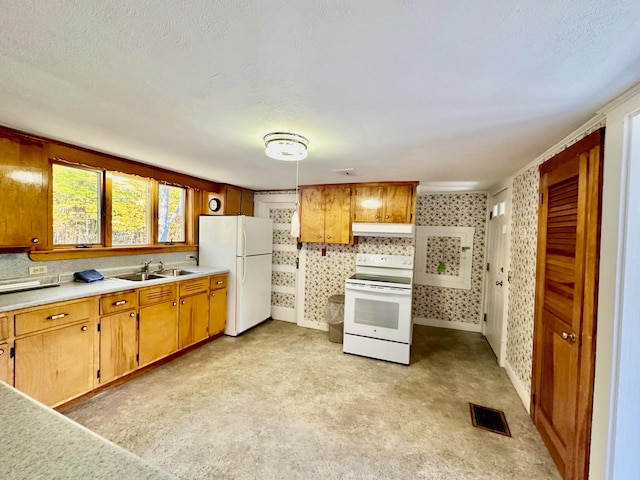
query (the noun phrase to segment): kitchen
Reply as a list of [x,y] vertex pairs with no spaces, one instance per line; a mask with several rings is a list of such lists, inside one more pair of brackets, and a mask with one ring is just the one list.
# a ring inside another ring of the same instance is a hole
[[[372,74],[386,97],[362,87],[359,74],[378,62],[361,55],[368,29],[352,12],[322,12],[344,27],[339,15],[358,26],[351,46],[332,50],[344,73],[339,89],[332,77],[331,61],[322,75],[308,75],[311,67],[306,61],[273,69],[250,63],[262,73],[222,86],[210,61],[189,64],[181,49],[190,47],[195,58],[204,53],[191,41],[218,22],[199,24],[195,30],[184,28],[192,19],[178,7],[162,21],[148,23],[151,42],[138,41],[146,26],[136,23],[147,15],[160,20],[161,14],[131,7],[138,15],[94,5],[95,11],[74,12],[68,29],[56,29],[52,23],[57,14],[44,5],[37,12],[13,5],[3,20],[3,41],[9,56],[3,60],[3,103],[6,107],[0,123],[32,138],[21,147],[23,155],[33,154],[34,144],[48,145],[40,158],[48,168],[50,158],[67,161],[63,164],[106,169],[109,178],[132,175],[177,187],[187,187],[186,198],[201,211],[209,207],[202,192],[214,193],[229,203],[222,208],[275,219],[271,304],[281,318],[304,326],[327,328],[323,318],[327,297],[343,293],[345,279],[354,273],[357,255],[418,255],[417,240],[368,236],[341,244],[303,242],[301,248],[284,235],[292,216],[276,222],[291,206],[296,186],[421,181],[415,194],[415,227],[474,227],[471,289],[455,289],[414,283],[412,307],[415,324],[446,326],[477,333],[483,331],[484,273],[488,208],[501,182],[511,187],[511,283],[505,311],[504,367],[525,409],[531,394],[533,326],[538,165],[568,145],[606,125],[607,145],[605,167],[603,212],[623,211],[624,201],[611,193],[621,191],[622,137],[617,108],[633,108],[634,92],[607,104],[639,80],[624,65],[622,42],[614,50],[621,53],[606,82],[595,82],[584,97],[567,85],[565,96],[584,109],[555,125],[541,101],[533,119],[512,136],[506,135],[518,126],[519,116],[507,110],[492,123],[466,124],[449,105],[433,122],[414,122],[414,128],[401,129],[414,110],[429,111],[438,98],[426,96],[420,63],[397,54],[416,49],[380,44],[377,50],[394,68],[386,69],[390,76]],[[0,279],[30,278],[29,269],[47,267],[46,275],[68,275],[82,270],[139,269],[153,257],[152,270],[160,269],[160,260],[169,268],[195,269],[198,250],[194,211],[187,218],[184,243],[169,237],[163,246],[156,245],[156,226],[150,227],[154,245],[133,248],[111,245],[48,251],[54,244],[48,185],[35,196],[32,189],[25,194],[17,182],[2,189],[9,194],[1,204],[13,227],[3,230],[3,242],[10,231],[30,242],[31,254],[4,243]],[[596,376],[591,469],[603,473],[612,465],[609,426],[617,422],[609,394],[614,385],[615,360],[614,325],[599,325]],[[293,163],[265,161],[262,136],[283,128],[309,137],[309,159]],[[325,93],[317,102],[345,104],[345,115],[315,124],[297,102],[309,94],[295,85],[309,85]],[[461,112],[483,98],[495,99],[504,84],[480,92],[474,85],[455,83],[464,76],[456,69],[448,78]],[[602,261],[600,277],[613,279],[600,286],[599,316],[619,318],[613,304],[621,265]],[[602,251],[618,251],[618,214],[603,215]],[[409,45],[430,43],[404,14],[419,6],[407,6],[379,17],[408,23]],[[238,37],[239,13],[229,10],[220,15],[229,37],[213,35],[223,43]],[[237,110],[272,120],[243,122],[236,117],[210,118],[206,112]],[[283,87],[260,98],[248,94],[245,104],[239,98],[259,87],[248,78]],[[174,77],[151,59],[155,47],[183,74]],[[514,60],[508,56],[499,77],[510,85],[523,85],[521,77],[507,78]],[[605,31],[613,36],[635,17],[615,9],[618,26]],[[276,51],[286,48],[288,34],[261,39]],[[296,114],[273,114],[272,106],[290,101]],[[384,21],[377,22],[385,38],[404,39]],[[213,95],[198,79],[210,78],[214,90],[229,92],[228,99]],[[478,60],[468,57],[464,71],[471,70],[484,79]],[[416,11],[412,17],[429,22],[443,12]],[[407,95],[398,91],[394,71],[403,71]],[[104,34],[87,43],[85,28],[90,25]],[[473,31],[477,39],[487,40],[486,32],[475,25],[457,32]],[[321,51],[314,50],[313,69],[328,62]],[[549,72],[564,64],[554,45],[548,47],[558,55],[549,65]],[[218,60],[224,66],[234,48],[221,48]],[[275,10],[257,8],[254,19],[274,15]],[[494,30],[512,41],[505,24],[496,24]],[[490,111],[491,100],[476,111],[478,119]],[[433,84],[433,92],[447,92],[446,81]],[[63,67],[60,58],[77,58],[79,63]],[[304,25],[307,11],[290,13]],[[247,45],[250,52],[262,51],[259,42]],[[461,125],[460,130],[446,131],[444,123]],[[233,340],[227,336],[213,339],[209,345]],[[336,30],[326,29],[323,38],[332,38]],[[376,127],[387,111],[389,123]],[[434,133],[429,142],[419,139],[428,132]],[[109,18],[105,31],[97,19]],[[632,29],[624,41],[633,45]],[[219,147],[215,154],[208,149],[213,142]],[[533,20],[543,13],[526,12]],[[472,161],[464,165],[457,160],[467,157]],[[200,20],[212,17],[204,9]],[[79,69],[79,65],[94,65],[94,69]],[[184,27],[173,30],[172,20]],[[366,138],[355,146],[351,139]],[[120,38],[120,20],[126,32]],[[213,40],[203,34],[203,44]],[[428,64],[430,52],[421,59]],[[130,20],[137,28],[125,27]],[[27,174],[33,182],[35,170]]]

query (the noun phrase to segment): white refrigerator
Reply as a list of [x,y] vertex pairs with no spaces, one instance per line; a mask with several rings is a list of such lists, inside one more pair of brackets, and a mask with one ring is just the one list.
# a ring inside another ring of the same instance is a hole
[[229,270],[227,309],[227,320],[225,334],[235,336],[271,317],[271,288],[273,223],[271,219],[245,216],[199,216],[199,262],[201,266],[225,268]]

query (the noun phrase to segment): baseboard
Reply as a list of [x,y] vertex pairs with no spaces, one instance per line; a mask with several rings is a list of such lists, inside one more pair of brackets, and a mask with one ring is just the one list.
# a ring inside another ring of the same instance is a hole
[[285,322],[296,323],[295,314],[295,309],[276,306],[271,306],[271,315],[274,320],[285,321]]
[[525,408],[528,413],[530,413],[530,392],[527,391],[514,371],[508,361],[505,361],[505,365],[504,368],[508,375]]
[[476,324],[460,322],[447,321],[418,317],[414,317],[413,322],[418,325],[452,329],[466,331],[482,333],[482,324]]
[[323,322],[318,322],[316,321],[303,319],[296,324],[301,327],[314,329],[324,331],[328,331],[328,324]]

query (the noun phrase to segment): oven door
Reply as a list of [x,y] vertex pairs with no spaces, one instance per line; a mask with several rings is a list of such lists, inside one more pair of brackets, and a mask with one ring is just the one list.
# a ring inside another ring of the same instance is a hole
[[346,283],[345,291],[344,333],[404,343],[411,343],[411,332],[412,326],[411,307],[412,289],[391,289],[358,284],[352,284]]

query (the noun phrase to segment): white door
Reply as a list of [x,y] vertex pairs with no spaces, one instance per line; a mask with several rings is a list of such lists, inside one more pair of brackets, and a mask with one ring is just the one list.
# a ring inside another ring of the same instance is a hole
[[[291,219],[296,203],[296,194],[260,194],[255,197],[255,212],[261,217],[273,219],[273,263],[272,267],[273,273],[271,288],[272,292],[271,303],[271,316],[276,320],[286,321],[296,323],[298,307],[300,312],[304,311],[300,304],[304,302],[304,285],[299,285],[297,264],[298,258],[298,252],[295,238],[290,236],[291,228]],[[302,294],[298,294],[298,288],[302,288]]]
[[236,292],[236,328],[237,334],[241,333],[263,321],[271,316],[271,274],[272,254],[243,257],[238,257]]
[[502,366],[504,353],[503,335],[504,313],[508,278],[506,261],[507,255],[507,197],[509,190],[505,190],[490,198],[489,240],[487,256],[488,262],[486,302],[486,316],[485,335],[496,356],[498,363]]

